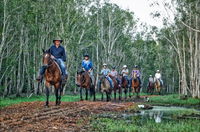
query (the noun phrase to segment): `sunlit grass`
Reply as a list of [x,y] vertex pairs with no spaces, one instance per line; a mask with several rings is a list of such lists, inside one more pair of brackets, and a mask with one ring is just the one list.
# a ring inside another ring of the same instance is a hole
[[100,118],[99,118],[93,118],[95,119],[91,120],[91,131],[102,132],[108,131],[111,132],[137,132],[141,131],[146,132],[198,132],[200,131],[199,120],[176,120],[166,121],[162,121],[162,123],[155,123],[154,120],[142,120],[135,118],[132,119],[128,121],[121,119]]
[[150,103],[159,105],[163,105],[163,104],[168,105],[172,105],[187,106],[187,105],[190,106],[188,105],[192,106],[196,105],[200,105],[200,99],[191,98],[191,97],[188,98],[184,100],[179,98],[181,97],[177,94],[172,94],[172,95],[156,96],[154,96],[150,97]]

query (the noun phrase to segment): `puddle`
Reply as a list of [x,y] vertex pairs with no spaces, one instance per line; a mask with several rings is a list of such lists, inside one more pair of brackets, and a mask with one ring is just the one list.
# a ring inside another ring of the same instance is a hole
[[[172,107],[160,106],[153,106],[153,109],[147,110],[140,110],[140,112],[136,113],[127,112],[121,113],[109,113],[99,114],[98,117],[105,118],[118,119],[122,119],[126,121],[127,122],[132,122],[133,119],[136,120],[144,121],[149,120],[153,120],[157,123],[161,123],[163,121],[168,120],[184,119],[196,119],[200,120],[200,111],[195,109],[182,107],[170,106]],[[183,119],[182,117],[183,115]],[[188,118],[185,118],[186,117]]]

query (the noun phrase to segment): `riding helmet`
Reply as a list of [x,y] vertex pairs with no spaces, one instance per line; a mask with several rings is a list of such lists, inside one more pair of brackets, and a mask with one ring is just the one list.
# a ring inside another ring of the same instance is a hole
[[85,54],[84,57],[88,57],[89,59],[89,55],[87,54]]
[[127,68],[127,65],[124,65],[123,68]]

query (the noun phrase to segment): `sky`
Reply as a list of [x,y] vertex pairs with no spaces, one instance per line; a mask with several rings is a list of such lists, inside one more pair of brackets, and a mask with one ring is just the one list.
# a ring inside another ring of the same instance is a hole
[[164,1],[171,1],[169,0],[157,0],[159,4],[155,7],[150,7],[150,5],[154,0],[110,0],[110,3],[114,3],[118,5],[120,7],[124,9],[128,9],[133,12],[135,13],[136,18],[139,18],[140,22],[145,23],[148,25],[154,26],[158,26],[156,27],[161,28],[163,24],[162,19],[162,17],[158,19],[158,18],[155,19],[149,14],[156,11],[159,11],[162,15],[160,16],[166,16],[166,12],[164,7],[162,3]]

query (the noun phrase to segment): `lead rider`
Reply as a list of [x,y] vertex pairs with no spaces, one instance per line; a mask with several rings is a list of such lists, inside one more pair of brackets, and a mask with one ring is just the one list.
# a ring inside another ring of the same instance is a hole
[[[51,46],[49,50],[51,55],[51,58],[55,60],[58,64],[61,69],[62,75],[62,79],[66,79],[67,78],[67,74],[66,67],[64,62],[66,62],[66,57],[67,59],[65,49],[62,45],[61,47],[61,43],[64,41],[59,38],[56,39],[54,39],[53,42],[54,44]],[[41,81],[43,78],[43,76],[47,67],[45,66],[43,66],[40,68],[39,75],[36,79],[37,81]]]

